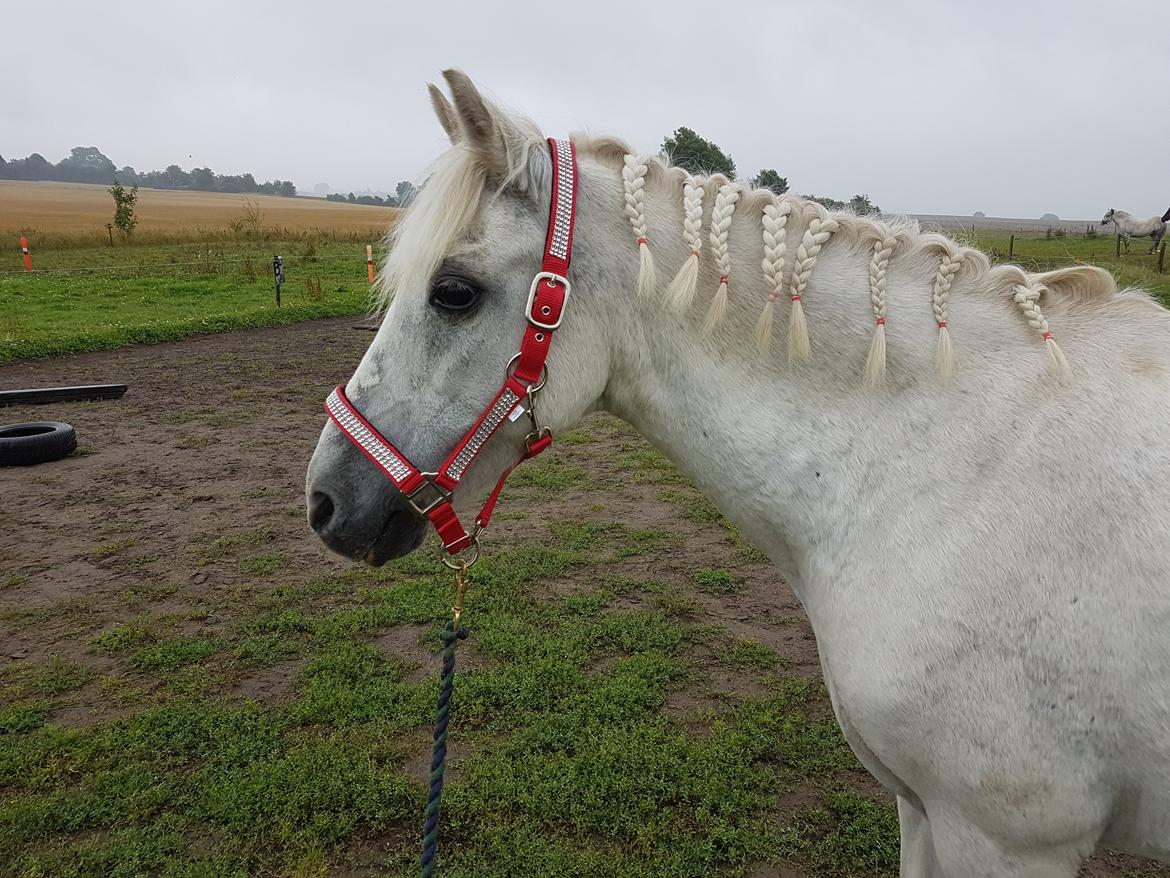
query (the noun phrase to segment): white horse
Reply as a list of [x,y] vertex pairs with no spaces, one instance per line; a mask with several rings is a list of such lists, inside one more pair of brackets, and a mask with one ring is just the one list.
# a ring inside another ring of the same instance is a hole
[[[1114,223],[1117,233],[1121,236],[1127,255],[1129,251],[1131,237],[1150,237],[1153,243],[1148,253],[1154,254],[1167,231],[1167,217],[1151,217],[1144,220],[1137,220],[1129,213],[1111,208],[1104,216],[1101,222],[1102,226]],[[1166,216],[1170,216],[1169,209]]]
[[[716,178],[693,178],[614,139],[578,138],[580,168],[571,300],[553,349],[540,412],[556,433],[597,408],[622,416],[675,462],[772,559],[804,604],[817,635],[825,681],[844,735],[866,768],[898,797],[904,876],[1074,878],[1083,859],[1103,845],[1170,862],[1170,444],[1170,315],[1140,291],[1118,291],[1109,273],[1085,266],[1032,275],[907,223],[878,222]],[[462,73],[450,71],[453,106],[432,86],[436,111],[453,143],[397,228],[382,281],[389,304],[382,326],[345,391],[354,404],[415,462],[434,468],[490,399],[521,336],[526,295],[540,259],[550,211],[550,156],[535,125],[494,108]],[[332,549],[377,564],[418,547],[426,528],[382,475],[330,422],[322,435],[306,477],[311,524]],[[504,425],[461,484],[455,502],[465,509],[522,453],[523,422]],[[769,349],[773,321],[788,321],[788,358]],[[681,269],[671,284],[655,282],[653,262]]]

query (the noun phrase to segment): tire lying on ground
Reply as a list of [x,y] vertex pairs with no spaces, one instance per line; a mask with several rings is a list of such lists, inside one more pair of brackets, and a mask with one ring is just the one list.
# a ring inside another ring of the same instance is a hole
[[58,460],[70,454],[75,450],[77,443],[75,430],[70,424],[46,421],[0,425],[0,466],[23,466]]

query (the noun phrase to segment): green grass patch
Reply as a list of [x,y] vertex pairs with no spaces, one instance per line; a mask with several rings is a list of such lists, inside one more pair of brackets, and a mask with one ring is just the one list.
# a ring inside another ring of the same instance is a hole
[[733,574],[725,570],[713,569],[701,569],[692,573],[692,579],[701,591],[716,594],[727,594],[735,592],[738,588],[738,580]]
[[141,542],[138,538],[127,538],[122,540],[96,546],[91,552],[92,556],[96,558],[105,558],[117,554],[127,548],[137,545]]
[[[207,248],[195,243],[56,251],[50,248],[38,250],[37,268],[99,265],[104,270],[81,274],[17,273],[0,275],[0,279],[0,363],[87,350],[107,349],[128,344],[172,340],[193,334],[291,323],[309,319],[362,313],[369,306],[363,248],[351,244],[320,242],[314,263],[286,258],[286,283],[282,291],[283,307],[276,307],[271,281],[272,252],[291,252],[295,244],[275,240],[217,245],[215,258],[200,265]],[[254,259],[254,271],[241,273],[238,265],[218,265],[221,260]],[[322,279],[321,295],[310,294],[304,283],[309,274]]]
[[282,553],[276,552],[262,554],[243,559],[238,562],[237,567],[240,573],[246,575],[267,575],[275,572],[285,565],[289,559]]
[[585,471],[580,465],[567,463],[553,455],[543,455],[517,468],[509,479],[509,486],[541,489],[547,491],[557,491],[585,486],[589,480]]
[[213,640],[202,637],[180,635],[160,639],[151,645],[139,650],[130,658],[130,665],[139,671],[172,671],[203,660],[220,651],[221,645]]
[[882,874],[895,874],[899,864],[899,825],[895,808],[849,792],[830,793],[824,806],[807,809],[800,814],[799,824],[806,855],[818,874],[831,876],[878,872]]
[[778,658],[773,651],[764,645],[748,639],[735,638],[726,643],[714,645],[713,652],[720,663],[736,668],[745,669],[753,668],[760,669],[773,669],[779,662]]

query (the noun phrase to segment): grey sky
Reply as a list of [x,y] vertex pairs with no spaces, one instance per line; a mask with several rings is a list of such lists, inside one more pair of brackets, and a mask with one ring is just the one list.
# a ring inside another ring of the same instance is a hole
[[888,211],[1036,217],[1049,210],[1065,218],[1092,218],[1115,206],[1146,217],[1170,205],[1170,102],[1170,2],[1149,2],[1118,9],[1099,2],[820,2],[628,3],[346,2],[109,2],[40,0],[9,16],[0,67],[6,95],[0,105],[0,153],[9,159],[37,151],[56,162],[74,145],[97,145],[116,162],[149,171],[171,163],[294,181],[305,190],[324,180],[337,189],[391,189],[400,178],[418,180],[445,142],[429,108],[425,87],[446,66],[460,66],[500,102],[532,117],[551,135],[580,129],[622,135],[642,151],[655,151],[671,130],[685,124],[729,150],[744,178],[769,165],[788,177],[794,191],[844,197],[864,192]]

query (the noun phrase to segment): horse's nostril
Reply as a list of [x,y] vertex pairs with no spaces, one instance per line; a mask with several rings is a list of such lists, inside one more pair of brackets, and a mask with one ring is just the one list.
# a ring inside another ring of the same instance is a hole
[[308,514],[310,526],[316,531],[320,531],[327,526],[333,515],[335,507],[331,497],[326,493],[319,491],[313,491],[310,497]]

